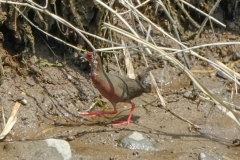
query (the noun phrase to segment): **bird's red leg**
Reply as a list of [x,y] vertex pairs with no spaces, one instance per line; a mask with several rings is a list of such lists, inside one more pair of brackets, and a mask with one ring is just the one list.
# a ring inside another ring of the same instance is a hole
[[82,115],[87,115],[92,117],[105,114],[116,114],[117,112],[117,110],[115,106],[114,105],[114,110],[112,111],[106,111],[92,112],[77,112]]
[[112,124],[112,126],[126,125],[128,126],[130,122],[131,123],[132,122],[131,117],[132,119],[133,110],[134,112],[135,104],[131,102],[130,102],[132,106],[132,107],[127,120],[126,121],[122,121],[117,123]]

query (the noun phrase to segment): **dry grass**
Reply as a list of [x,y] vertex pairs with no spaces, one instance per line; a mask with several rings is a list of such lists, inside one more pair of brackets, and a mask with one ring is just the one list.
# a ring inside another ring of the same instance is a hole
[[[104,37],[100,37],[79,29],[59,16],[49,12],[46,8],[48,1],[46,0],[46,6],[42,7],[30,0],[26,0],[27,3],[20,3],[7,0],[0,0],[1,3],[6,3],[14,5],[16,10],[33,26],[43,33],[56,39],[77,50],[82,51],[82,49],[67,43],[60,39],[51,35],[32,23],[28,18],[23,15],[17,6],[24,6],[29,7],[39,12],[41,12],[50,16],[60,23],[73,30],[86,41],[91,48],[94,54],[97,52],[103,52],[110,51],[114,53],[123,53],[126,57],[126,64],[129,76],[133,77],[134,70],[132,66],[129,51],[130,50],[141,53],[145,61],[145,65],[148,66],[148,62],[145,56],[146,54],[151,58],[157,58],[169,61],[182,71],[189,77],[196,87],[204,93],[205,97],[209,97],[216,105],[219,109],[231,118],[238,124],[240,125],[239,121],[240,115],[230,104],[223,101],[222,99],[215,95],[199,82],[195,77],[193,72],[186,66],[177,59],[176,60],[175,55],[181,53],[188,64],[187,54],[189,54],[207,62],[215,68],[225,74],[229,79],[235,83],[235,89],[240,85],[239,81],[240,75],[233,70],[209,55],[205,54],[204,58],[192,49],[203,48],[208,46],[212,46],[240,44],[240,42],[221,42],[190,47],[190,49],[182,43],[177,30],[176,27],[174,31],[176,39],[158,25],[137,9],[141,6],[147,5],[150,1],[148,0],[142,3],[139,1],[123,0],[119,0],[123,7],[124,12],[119,12],[115,10],[110,6],[100,0],[95,0],[95,2],[105,8],[108,12],[108,14],[114,15],[124,26],[125,30],[124,30],[108,22],[104,22],[102,30],[110,30],[112,34],[118,35],[135,43],[139,44],[135,46],[128,46],[124,41],[120,42],[113,39],[107,39]],[[153,30],[158,31],[175,43],[177,43],[181,49],[163,48],[156,45],[156,43],[150,33]],[[205,22],[202,24],[200,32],[205,27],[206,21],[210,19],[215,23],[225,27],[225,25],[209,15],[198,9],[192,6],[183,0],[178,1],[188,6],[197,10],[201,14],[206,16]],[[174,20],[161,0],[154,1],[156,7],[155,13],[158,9],[162,8],[172,24],[174,29]],[[89,41],[87,37],[92,37],[110,45],[106,48],[97,48]],[[168,107],[165,102],[155,81],[154,75],[150,74],[151,79],[161,102],[164,107]],[[142,33],[141,37],[136,30],[135,20],[137,22]],[[219,4],[218,0],[215,5],[211,10],[210,15]],[[124,17],[129,17],[132,19],[128,20]]]

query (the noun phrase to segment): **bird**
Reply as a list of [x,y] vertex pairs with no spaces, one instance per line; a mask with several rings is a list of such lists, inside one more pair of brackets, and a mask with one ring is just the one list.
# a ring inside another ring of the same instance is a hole
[[94,85],[98,90],[102,96],[106,98],[109,102],[110,101],[114,109],[113,111],[109,111],[87,112],[79,112],[80,115],[85,115],[94,116],[106,114],[116,114],[117,112],[116,104],[120,102],[130,103],[131,105],[131,109],[128,117],[127,120],[116,123],[112,123],[111,125],[113,126],[126,125],[128,126],[132,121],[131,120],[135,105],[131,100],[139,96],[143,93],[150,93],[151,91],[151,84],[147,83],[144,81],[149,71],[153,69],[153,67],[151,66],[146,67],[145,70],[134,79],[130,79],[130,78],[126,76],[116,75],[109,73],[108,73],[104,71],[100,56],[97,53],[96,56],[93,61],[93,52],[87,52],[86,57],[91,67],[91,78]]

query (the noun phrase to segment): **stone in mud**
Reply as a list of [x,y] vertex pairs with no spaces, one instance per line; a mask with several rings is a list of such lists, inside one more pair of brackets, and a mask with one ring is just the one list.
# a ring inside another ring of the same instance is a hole
[[236,61],[236,60],[240,59],[240,53],[238,52],[234,52],[232,58],[232,60]]
[[126,136],[119,140],[118,145],[119,146],[124,147],[130,149],[134,149],[145,150],[149,151],[150,150],[156,150],[156,148],[154,144],[150,141],[142,134],[138,132],[134,132]]
[[216,75],[221,78],[226,79],[228,78],[223,72],[219,71],[217,71]]
[[192,96],[192,92],[190,91],[188,91],[184,93],[183,96],[185,98],[191,98]]
[[225,63],[225,64],[229,62],[231,58],[230,56],[227,56],[223,58],[223,63]]
[[4,146],[2,151],[0,154],[1,157],[8,157],[8,159],[24,159],[28,160],[32,159],[37,160],[47,159],[56,160],[69,160],[72,158],[71,149],[69,143],[63,140],[53,139],[45,139],[47,140],[31,141],[22,141],[10,142],[5,145]]
[[217,159],[211,156],[204,153],[199,153],[199,155],[198,159],[201,160],[217,160]]

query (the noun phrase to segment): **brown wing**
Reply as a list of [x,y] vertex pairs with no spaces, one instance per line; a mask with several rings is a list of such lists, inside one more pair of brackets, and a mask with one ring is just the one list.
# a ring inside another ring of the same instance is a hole
[[143,92],[144,94],[144,89],[140,83],[139,81],[126,77],[115,75],[111,75],[111,80],[116,83],[114,83],[114,88],[121,88],[118,92],[119,96],[121,96],[123,101],[129,101],[134,98],[140,96]]

